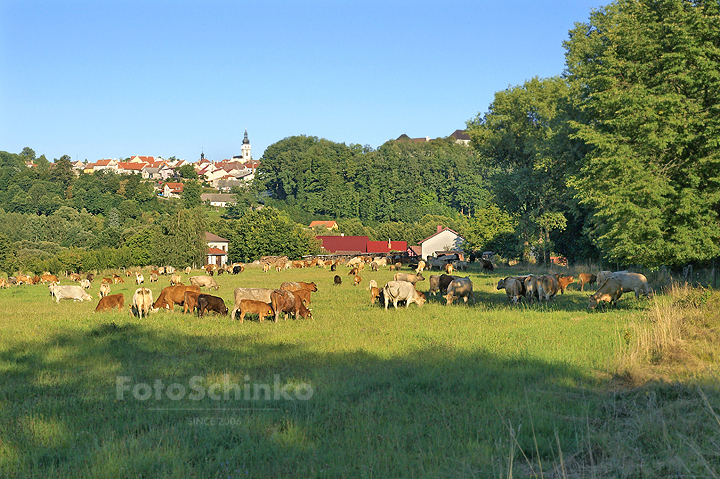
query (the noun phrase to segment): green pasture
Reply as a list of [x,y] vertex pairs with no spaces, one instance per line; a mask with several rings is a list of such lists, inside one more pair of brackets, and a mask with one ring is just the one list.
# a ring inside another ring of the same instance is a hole
[[[13,287],[0,291],[0,476],[5,477],[225,477],[451,477],[540,477],[567,466],[581,471],[616,454],[628,456],[607,477],[636,477],[638,472],[656,471],[652,458],[667,457],[668,429],[655,439],[624,420],[636,408],[646,408],[645,390],[618,392],[612,380],[618,355],[627,347],[628,322],[640,319],[649,302],[626,295],[616,310],[587,312],[587,296],[574,285],[548,305],[508,306],[504,292],[494,289],[499,278],[522,271],[468,272],[475,286],[477,303],[446,306],[441,298],[433,298],[424,306],[385,310],[369,304],[368,280],[375,279],[381,286],[393,277],[391,271],[363,272],[361,286],[354,287],[345,267],[336,272],[317,268],[266,273],[249,266],[242,274],[216,276],[220,295],[231,310],[234,287],[279,287],[282,281],[314,281],[319,288],[312,298],[313,319],[272,322],[251,317],[242,324],[214,314],[203,317],[163,310],[140,320],[128,314],[135,284],[112,285],[112,293],[125,293],[125,311],[94,314],[100,282],[92,284],[93,302],[53,301],[43,285]],[[692,420],[683,418],[680,432],[713,426],[703,415],[703,400],[689,387],[671,386],[652,389],[655,398],[676,394],[693,407]],[[147,284],[156,298],[169,279],[162,276],[159,283]],[[632,441],[613,451],[613,439]],[[649,464],[635,464],[635,450]],[[332,285],[335,273],[343,278],[342,286]],[[418,284],[418,290],[428,291],[427,280]],[[673,467],[688,467],[685,458]],[[704,470],[704,462],[689,466]]]

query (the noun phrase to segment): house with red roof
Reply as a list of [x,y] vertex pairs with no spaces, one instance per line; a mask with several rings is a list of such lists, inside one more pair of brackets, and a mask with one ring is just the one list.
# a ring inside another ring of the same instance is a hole
[[317,226],[321,226],[324,227],[329,230],[335,230],[339,227],[338,226],[336,221],[312,221],[308,227],[313,228]]
[[183,183],[179,182],[166,182],[162,189],[164,197],[171,198],[179,198],[183,191]]
[[206,264],[214,264],[218,266],[222,266],[228,263],[229,240],[209,232],[205,232],[205,236],[208,247],[208,251],[206,257]]

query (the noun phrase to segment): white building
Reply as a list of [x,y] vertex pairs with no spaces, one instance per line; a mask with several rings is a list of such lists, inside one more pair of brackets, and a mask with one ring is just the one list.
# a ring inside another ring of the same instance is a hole
[[466,240],[456,232],[449,228],[442,228],[442,226],[437,226],[437,232],[429,237],[419,242],[419,246],[421,247],[421,258],[426,259],[430,256],[436,257],[439,254],[461,250],[462,245]]
[[214,264],[218,266],[222,266],[228,263],[228,256],[229,240],[223,238],[208,232],[205,233],[208,250],[206,260],[206,264]]

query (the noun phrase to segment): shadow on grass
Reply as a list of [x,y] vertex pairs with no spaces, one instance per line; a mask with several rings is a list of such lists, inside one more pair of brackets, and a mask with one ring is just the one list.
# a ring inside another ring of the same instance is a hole
[[604,413],[598,405],[600,394],[592,391],[598,382],[575,368],[526,358],[505,358],[482,351],[467,352],[439,342],[392,358],[358,351],[319,352],[310,344],[263,341],[249,330],[214,336],[180,334],[131,322],[120,324],[112,322],[85,332],[70,331],[41,342],[28,341],[0,354],[2,391],[0,473],[12,477],[256,477],[260,476],[331,477],[487,477],[504,475],[509,458],[522,459],[518,449],[547,463],[557,460],[558,446],[566,453],[583,448],[577,443],[589,420],[601,421]]

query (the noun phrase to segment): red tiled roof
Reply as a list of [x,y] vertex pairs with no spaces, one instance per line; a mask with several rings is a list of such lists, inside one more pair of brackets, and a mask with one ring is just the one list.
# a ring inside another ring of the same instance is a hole
[[205,232],[206,241],[211,242],[228,242],[230,241],[226,239],[214,234],[209,232]]
[[220,249],[218,248],[212,247],[208,249],[208,254],[211,255],[227,255],[227,252]]
[[317,236],[316,238],[320,240],[324,249],[329,252],[335,253],[340,251],[344,252],[363,253],[367,252],[367,243],[370,237],[366,236]]
[[[405,252],[407,249],[407,241],[367,241],[367,253],[387,253],[391,251],[398,251]],[[390,243],[390,246],[387,244]]]

